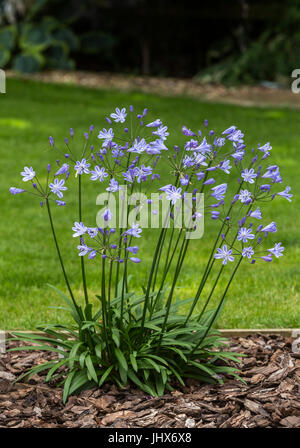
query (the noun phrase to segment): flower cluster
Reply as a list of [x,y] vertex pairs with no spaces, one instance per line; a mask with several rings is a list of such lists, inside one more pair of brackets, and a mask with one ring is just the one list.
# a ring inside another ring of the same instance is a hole
[[[116,109],[106,119],[107,125],[99,130],[91,145],[94,125],[83,136],[83,148],[78,155],[75,149],[73,129],[70,129],[70,137],[65,139],[66,149],[60,151],[66,160],[63,164],[56,160],[58,167],[50,181],[51,165],[47,165],[47,185],[42,187],[34,169],[26,166],[21,173],[24,182],[31,182],[33,189],[31,193],[41,197],[41,206],[45,200],[54,199],[58,205],[65,205],[64,194],[67,189],[66,183],[73,171],[75,177],[86,175],[90,181],[102,184],[104,190],[112,194],[118,192],[123,184],[127,185],[131,192],[140,191],[142,185],[149,185],[157,191],[162,192],[170,203],[171,208],[184,199],[187,192],[202,193],[205,199],[205,213],[214,221],[219,221],[223,228],[222,237],[223,241],[213,257],[222,260],[224,265],[235,260],[237,254],[253,263],[258,258],[267,261],[281,257],[284,248],[279,241],[274,247],[262,249],[263,240],[276,231],[276,224],[257,225],[256,222],[263,219],[260,203],[271,201],[277,196],[291,201],[292,196],[289,185],[280,191],[273,191],[282,182],[279,167],[275,165],[264,165],[270,156],[272,148],[269,142],[251,150],[246,149],[243,132],[232,125],[217,136],[214,130],[209,130],[206,119],[202,129],[195,132],[186,126],[181,129],[185,141],[181,145],[168,148],[167,141],[169,134],[168,127],[158,118],[151,121],[147,120],[147,109],[136,115],[131,105],[128,111],[125,107]],[[103,257],[122,263],[126,254],[136,254],[138,246],[131,246],[131,238],[140,236],[141,229],[137,225],[123,230],[117,238],[116,228],[111,228],[109,224],[112,218],[112,211],[107,207],[102,216],[107,224],[107,228],[87,227],[81,222],[75,222],[73,229],[75,238],[80,236],[79,255],[94,259],[98,253]],[[171,173],[174,179],[172,183],[160,186],[159,162],[165,170],[166,160],[171,168]],[[204,216],[192,204],[195,227]],[[10,187],[10,192],[14,195],[26,192],[23,188]],[[57,148],[52,136],[48,138],[51,148]],[[88,246],[84,241],[85,236],[91,238],[91,242]],[[138,258],[131,256],[130,261],[139,262]]]
[[[116,229],[112,228],[108,229],[104,229],[99,227],[87,227],[81,222],[75,222],[72,228],[73,232],[73,237],[80,237],[80,243],[77,247],[80,256],[88,255],[88,259],[94,259],[98,255],[105,259],[108,258],[111,262],[114,261],[119,263],[123,263],[124,259],[120,257],[120,251],[123,246],[130,261],[138,264],[141,260],[133,255],[137,254],[139,247],[137,246],[128,245],[128,237],[130,237],[130,245],[132,241],[132,237],[139,238],[142,231],[138,224],[135,224],[122,234],[121,247],[118,241],[114,238],[116,235]],[[90,237],[90,242],[88,246],[84,241],[84,236]]]

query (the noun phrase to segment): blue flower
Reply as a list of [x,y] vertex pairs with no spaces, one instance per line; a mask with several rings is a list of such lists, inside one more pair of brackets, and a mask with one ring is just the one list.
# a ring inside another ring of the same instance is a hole
[[122,173],[123,176],[125,180],[129,182],[129,183],[133,183],[135,178],[137,174],[137,168],[131,168],[126,172]]
[[228,140],[232,141],[234,143],[238,144],[243,143],[243,139],[244,135],[240,130],[235,130],[227,135]]
[[160,127],[158,126],[162,125],[162,121],[160,119],[156,119],[156,120],[152,122],[147,124],[146,127]]
[[197,173],[196,172],[197,180],[200,181],[205,177],[205,173],[202,171]]
[[256,207],[258,208],[254,211],[251,211],[249,215],[250,217],[258,219],[262,219],[262,217],[261,212],[259,207]]
[[236,126],[232,126],[226,129],[226,130],[222,132],[223,135],[227,135],[232,133],[236,131]]
[[244,181],[249,183],[252,184],[254,183],[254,179],[257,177],[257,173],[256,175],[253,168],[252,167],[249,171],[246,167],[241,173],[241,175]]
[[143,231],[141,230],[143,229],[139,228],[139,224],[133,224],[131,228],[124,232],[125,235],[130,235],[134,237],[140,238],[140,233]]
[[187,168],[193,166],[195,164],[194,157],[190,156],[187,156],[187,154],[184,158],[182,163],[184,168]]
[[113,177],[110,181],[109,187],[106,188],[106,191],[113,192],[119,191],[120,189],[120,187],[118,181],[116,181]]
[[282,245],[281,247],[281,242],[275,244],[274,248],[269,249],[267,250],[277,258],[283,256],[284,247]]
[[170,184],[160,188],[160,190],[164,191],[166,193],[166,197],[169,201],[170,200],[173,205],[177,202],[178,199],[181,199],[181,193],[182,189],[180,188],[177,189],[176,187]]
[[205,156],[201,153],[194,152],[194,158],[193,165],[195,165],[197,167],[201,166],[199,165],[206,166],[207,166],[207,163],[204,161],[206,160]]
[[29,167],[24,167],[24,171],[20,173],[23,177],[22,181],[26,182],[33,179],[35,176],[35,172],[32,167],[28,168]]
[[64,186],[65,182],[65,180],[64,179],[58,180],[57,177],[54,181],[54,183],[50,183],[49,186],[50,190],[55,194],[61,199],[63,196],[62,190],[63,191],[67,190],[67,187]]
[[146,142],[144,138],[140,139],[142,140],[135,139],[135,140],[131,148],[128,149],[128,153],[129,152],[140,154],[147,150],[149,146]]
[[214,258],[223,260],[223,263],[221,264],[226,265],[227,263],[227,261],[233,262],[234,261],[234,257],[232,255],[232,250],[227,248],[227,247],[226,243],[222,248],[218,248],[217,251],[217,252],[214,256]]
[[92,250],[89,254],[88,258],[90,259],[94,259],[95,258],[97,254],[96,250]]
[[220,212],[216,211],[211,211],[211,218],[214,220],[218,219],[220,214]]
[[77,174],[82,175],[83,173],[88,174],[89,174],[90,170],[89,172],[90,163],[87,162],[85,158],[80,161],[77,161],[74,167],[75,170]]
[[57,205],[60,206],[65,206],[66,204],[66,202],[64,201],[56,200]]
[[92,249],[93,248],[89,248],[86,244],[80,244],[82,245],[78,245],[77,248],[79,250],[79,254],[77,255],[81,256],[84,256],[88,254]]
[[92,176],[89,178],[93,181],[100,180],[100,182],[103,182],[104,178],[107,177],[108,177],[108,173],[106,173],[105,168],[101,167],[101,169],[99,166],[95,166],[94,170],[91,171]]
[[88,235],[92,238],[95,238],[97,236],[98,232],[98,228],[96,227],[92,228],[87,228]]
[[131,253],[136,254],[138,251],[139,247],[137,246],[129,246],[131,247],[127,247],[126,250]]
[[269,155],[269,151],[273,149],[272,148],[269,142],[266,143],[266,144],[262,146],[258,145],[258,150],[262,151],[263,152],[265,153],[263,154]]
[[191,140],[186,142],[184,147],[186,151],[190,151],[194,150],[199,146],[199,142],[197,140],[191,139]]
[[84,235],[87,231],[88,230],[86,226],[81,222],[80,223],[76,222],[74,222],[74,227],[73,225],[72,229],[74,232],[73,237],[76,237]]
[[230,174],[230,169],[233,167],[230,165],[230,161],[226,159],[223,160],[225,161],[221,161],[218,167],[220,169],[226,173],[226,174]]
[[185,126],[183,126],[182,129],[183,134],[186,136],[194,136],[197,135]]
[[262,178],[270,178],[272,179],[274,183],[279,183],[283,180],[282,179],[280,175],[279,168],[277,165],[272,165],[274,166],[269,166],[267,170],[262,176]]
[[180,178],[180,182],[182,186],[185,186],[189,184],[189,177],[190,176],[186,175],[185,176]]
[[254,254],[254,250],[253,250],[252,246],[247,246],[249,247],[245,247],[242,251],[242,256],[251,259]]
[[219,201],[219,200],[223,200],[225,198],[225,194],[227,189],[227,185],[228,184],[224,183],[222,184],[221,184],[212,188],[211,191],[212,191],[211,196],[215,198]]
[[203,181],[203,185],[211,185],[215,183],[215,179],[213,178],[211,178],[209,179],[204,182]]
[[141,261],[142,260],[136,257],[131,257],[129,258],[132,262],[136,263],[140,263]]
[[284,191],[280,192],[277,193],[278,196],[281,196],[285,198],[290,202],[291,202],[291,198],[293,197],[293,194],[291,194],[288,192],[292,189],[291,188],[290,186],[287,186]]
[[108,208],[103,212],[102,216],[104,220],[105,221],[107,222],[111,220],[112,218],[112,214],[109,208]]
[[119,122],[121,123],[125,122],[126,116],[127,116],[126,109],[127,108],[122,108],[121,110],[118,108],[116,108],[115,111],[115,113],[111,113],[110,116],[115,122]]
[[152,132],[153,135],[156,135],[161,138],[159,139],[165,140],[169,134],[170,133],[166,131],[168,130],[167,126],[165,126],[161,125],[157,130]]
[[231,155],[235,160],[240,161],[242,160],[245,154],[245,151],[240,149],[239,149],[232,154]]
[[273,260],[271,255],[267,255],[269,256],[263,256],[260,258],[267,262],[271,262]]
[[215,138],[213,145],[217,147],[221,147],[224,146],[225,142],[225,138]]
[[242,242],[247,243],[248,241],[248,239],[254,239],[255,237],[255,236],[252,232],[251,234],[251,229],[247,229],[246,227],[243,227],[239,230],[237,240],[240,241],[244,241]]
[[98,138],[104,140],[102,146],[105,147],[112,141],[114,137],[114,133],[112,128],[111,128],[107,130],[104,127],[103,130],[99,132]]
[[248,204],[251,203],[252,199],[252,197],[251,192],[250,192],[247,190],[241,190],[238,196],[239,200],[244,204]]
[[18,188],[14,187],[10,187],[9,190],[12,195],[20,194],[21,193],[25,192],[25,190],[23,189]]
[[152,168],[151,166],[145,167],[144,163],[141,167],[141,168],[136,167],[136,172],[137,182],[140,183],[141,181],[145,181],[147,180],[147,176],[152,174]]
[[146,152],[149,154],[160,154],[161,152],[161,150],[168,150],[163,141],[164,140],[158,139],[157,140],[150,142],[147,148],[146,147]]
[[206,154],[204,153],[210,152],[211,149],[211,145],[207,143],[207,141],[205,137],[204,137],[200,145],[198,145],[195,149],[195,151],[200,152]]
[[262,232],[265,232],[266,236],[269,233],[273,233],[277,232],[276,222],[275,224],[275,222],[271,222],[270,224],[266,226],[261,229]]
[[61,167],[55,174],[55,176],[56,176],[67,173],[69,170],[69,165],[66,163],[64,163]]

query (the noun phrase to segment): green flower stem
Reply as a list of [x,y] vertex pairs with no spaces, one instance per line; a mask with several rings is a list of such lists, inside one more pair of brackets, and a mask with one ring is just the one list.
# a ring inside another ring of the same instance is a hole
[[[169,261],[170,253],[171,248],[174,235],[174,233],[175,229],[173,225],[172,232],[170,238],[170,239],[166,256],[165,264],[163,272],[166,273],[168,265],[169,265]],[[180,234],[181,232],[182,228],[181,230],[180,228]]]
[[[145,297],[144,304],[143,312],[142,317],[141,330],[141,334],[144,328],[144,327],[147,310],[149,306],[149,300],[150,290],[153,278],[153,275],[155,271],[156,265],[159,266],[162,252],[161,248],[165,239],[165,235],[168,229],[165,227],[168,219],[170,219],[170,212],[167,213],[169,214],[167,214],[162,228],[160,234],[156,247],[149,276],[148,281]],[[175,184],[176,187],[178,184],[179,178],[177,177]],[[172,211],[174,206],[172,206],[171,211]]]
[[[117,262],[116,265],[115,289],[115,297],[119,296],[118,295],[118,289],[119,277],[120,267],[120,263]],[[124,229],[121,228],[120,231],[119,241],[118,246],[119,247],[118,251],[118,255],[120,258],[121,253],[122,235],[122,233]]]
[[[216,287],[223,269],[224,267],[224,265],[222,265],[222,266],[217,277],[214,285],[201,311],[201,312],[198,317],[197,320],[199,322],[205,311],[209,303],[214,291],[215,287]],[[231,248],[233,246],[235,242],[238,235],[238,231],[237,231],[233,240],[231,244]],[[225,238],[227,234],[229,230],[230,229],[227,229],[225,236]],[[214,259],[211,267],[212,269],[213,264],[215,261],[215,259]]]
[[59,247],[53,222],[50,206],[48,198],[45,199],[50,223],[53,236],[58,256],[63,274],[69,293],[73,303],[79,315],[83,318],[81,311],[77,304],[70,285],[65,269],[63,261]]
[[110,309],[111,295],[112,278],[113,261],[111,260],[110,259],[109,275],[108,292],[108,303],[107,301],[108,306],[108,310]]
[[216,278],[214,284],[208,297],[202,309],[201,308],[201,312],[199,315],[197,319],[198,323],[200,321],[209,303],[217,285],[224,268],[224,267],[223,263]]
[[[154,292],[156,284],[158,271],[159,267],[159,263],[157,263],[155,270],[154,278],[152,288],[152,292]],[[161,259],[163,249],[165,240],[166,238],[166,233],[165,233],[160,247],[159,254],[159,259]],[[174,229],[173,227],[173,229],[172,232]],[[169,247],[170,249],[170,244]]]
[[[89,303],[88,296],[86,281],[84,258],[82,255],[80,258],[83,286],[84,291],[85,303],[87,304]],[[81,175],[79,175],[78,178],[78,194],[79,214],[79,222],[82,222],[82,188]]]
[[[185,324],[187,324],[187,323],[190,318],[191,317],[196,305],[197,305],[199,299],[208,277],[211,271],[215,261],[214,256],[215,251],[221,235],[224,228],[225,222],[226,221],[223,221],[211,252],[204,272],[197,291],[195,297],[188,315],[186,319]],[[227,212],[226,216],[229,216],[233,206],[233,204],[231,204]],[[238,194],[242,186],[243,182],[241,182],[238,189],[236,194]],[[226,231],[226,236],[229,230],[229,226]]]
[[110,355],[109,343],[108,339],[107,330],[107,325],[108,321],[107,317],[106,296],[106,291],[105,270],[105,263],[106,259],[102,257],[102,270],[101,289],[101,293],[102,313],[102,318],[103,330],[104,338],[106,343],[108,355]]
[[[124,251],[125,253],[124,268],[122,286],[121,305],[121,309],[120,313],[121,317],[121,322],[123,321],[124,307],[124,302],[125,286],[127,279],[127,269],[129,254],[127,250],[126,252],[127,244],[126,242]],[[131,236],[129,243],[129,247],[131,246],[132,238]],[[127,287],[128,289],[128,285],[126,285]]]
[[[166,236],[169,229],[165,227],[167,223],[168,220],[170,220],[170,214],[173,210],[174,209],[174,205],[172,205],[170,209],[170,212],[166,215],[164,223],[162,227],[161,234],[163,233],[163,235],[161,239],[159,237],[158,243],[160,246],[158,255],[157,260],[155,260],[156,265],[155,270],[154,278],[153,282],[153,286],[152,290],[154,291],[156,282],[157,275],[160,263],[163,250],[163,248]],[[178,175],[175,182],[175,186],[177,189],[179,181],[180,180]],[[169,252],[171,244],[172,244],[172,236],[169,241],[168,248],[168,252]],[[172,229],[172,233],[173,235],[173,231]],[[152,283],[152,278],[151,281]]]
[[182,229],[180,229],[177,239],[167,266],[164,272],[162,280],[155,300],[151,310],[151,317],[156,307],[161,293],[166,279],[167,275],[172,264],[173,259],[176,252],[179,241],[182,234]]
[[163,335],[165,331],[168,319],[174,291],[177,281],[183,262],[184,257],[185,257],[188,244],[182,244],[178,258],[177,263],[177,264],[171,288],[168,299],[166,305],[166,312],[164,320],[160,334],[160,336],[157,348],[159,349]]
[[141,334],[143,331],[145,322],[146,314],[148,307],[149,297],[152,280],[155,268],[159,253],[161,244],[164,236],[165,231],[166,233],[166,228],[163,227],[160,234],[156,247],[150,272],[149,276],[148,281],[145,297],[143,310],[141,326]]
[[[208,261],[204,272],[194,300],[191,307],[188,315],[186,319],[185,324],[186,325],[192,314],[197,304],[204,286],[213,266],[215,259],[213,259],[213,256],[215,252],[219,239],[223,230],[224,224],[223,222],[213,247]],[[227,231],[228,233],[228,228]]]
[[233,272],[223,294],[223,295],[215,312],[210,322],[210,323],[201,339],[192,350],[191,355],[193,354],[202,343],[205,339],[213,325],[217,317],[224,302],[227,293],[231,283],[238,269],[243,258],[242,256],[241,256],[235,267]]

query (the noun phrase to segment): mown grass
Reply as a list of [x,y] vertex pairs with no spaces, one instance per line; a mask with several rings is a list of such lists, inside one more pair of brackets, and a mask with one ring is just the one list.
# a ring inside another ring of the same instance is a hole
[[[229,292],[226,305],[218,324],[222,328],[300,327],[300,268],[299,195],[300,131],[299,120],[300,112],[291,109],[242,107],[201,102],[194,99],[182,97],[171,98],[135,92],[127,93],[80,88],[73,86],[49,85],[31,81],[8,79],[7,93],[0,96],[0,142],[1,164],[0,191],[1,210],[0,233],[0,329],[33,329],[37,323],[49,321],[67,322],[70,317],[53,307],[61,305],[60,299],[45,284],[50,283],[65,291],[50,233],[45,209],[40,208],[37,201],[26,195],[12,197],[8,192],[8,187],[21,185],[19,173],[24,165],[33,166],[36,170],[43,169],[49,158],[48,136],[53,135],[56,141],[62,144],[71,126],[81,136],[91,123],[98,129],[104,125],[104,117],[117,106],[133,104],[136,109],[148,107],[153,118],[161,117],[171,130],[170,145],[182,140],[181,131],[182,123],[196,129],[202,126],[203,119],[207,118],[214,129],[220,131],[234,124],[245,132],[247,146],[251,147],[270,140],[273,147],[272,163],[280,164],[284,185],[291,185],[294,193],[293,203],[289,204],[281,198],[273,202],[268,209],[269,219],[277,222],[278,230],[275,240],[282,242],[286,249],[285,256],[271,264],[265,263],[243,266]],[[188,256],[176,293],[179,298],[192,297],[196,289],[206,258],[214,229],[208,220],[203,238],[190,244]],[[83,297],[80,285],[78,255],[72,238],[71,225],[77,218],[77,212],[71,199],[68,209],[55,208],[55,216],[58,232],[70,277],[78,296]],[[143,262],[134,272],[132,285],[137,288],[144,282],[153,251],[153,235],[146,231],[141,250]],[[88,185],[84,198],[84,212],[87,222],[92,223],[99,207],[94,203],[97,193]],[[88,277],[91,295],[98,293],[100,286],[100,269],[96,262],[89,262]]]

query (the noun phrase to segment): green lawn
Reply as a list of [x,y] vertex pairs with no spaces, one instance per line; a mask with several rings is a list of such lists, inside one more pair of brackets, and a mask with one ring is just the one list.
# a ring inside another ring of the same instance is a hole
[[[300,112],[292,109],[242,107],[201,102],[185,97],[169,98],[139,93],[121,93],[117,91],[100,91],[70,86],[50,85],[34,82],[8,79],[7,93],[0,96],[0,141],[1,163],[0,191],[1,209],[0,230],[1,234],[0,253],[0,329],[32,329],[39,322],[52,321],[65,322],[70,318],[52,307],[61,304],[59,299],[45,284],[49,283],[65,290],[48,226],[45,209],[41,209],[36,201],[27,195],[12,197],[7,190],[11,186],[21,186],[20,172],[24,165],[32,166],[38,171],[40,167],[44,168],[49,158],[48,136],[52,135],[61,145],[71,126],[77,134],[81,134],[93,123],[97,129],[104,126],[104,117],[117,106],[133,104],[136,109],[150,108],[152,118],[160,117],[169,127],[172,134],[169,143],[182,142],[181,129],[182,123],[198,130],[206,117],[217,132],[234,124],[244,131],[247,148],[270,141],[273,147],[272,163],[278,163],[285,185],[291,185],[294,196],[292,204],[279,197],[268,210],[270,221],[275,220],[279,226],[275,241],[281,241],[286,249],[285,256],[271,264],[263,263],[243,266],[229,292],[226,305],[218,324],[222,328],[273,327],[300,327],[300,233],[299,229],[300,205],[299,195],[300,189],[299,167],[300,161]],[[204,238],[191,244],[185,268],[177,289],[177,297],[192,297],[197,287],[213,231],[208,220]],[[72,224],[77,215],[71,201],[68,210],[57,208],[55,212],[59,236],[72,282],[78,295],[82,296],[79,279],[79,261],[71,230]],[[143,262],[135,271],[133,287],[143,283],[153,250],[152,236],[146,231],[143,246]],[[84,215],[91,226],[99,205],[95,205],[96,191],[88,189],[84,198]],[[99,292],[100,274],[97,263],[90,262],[88,278],[92,295]]]

